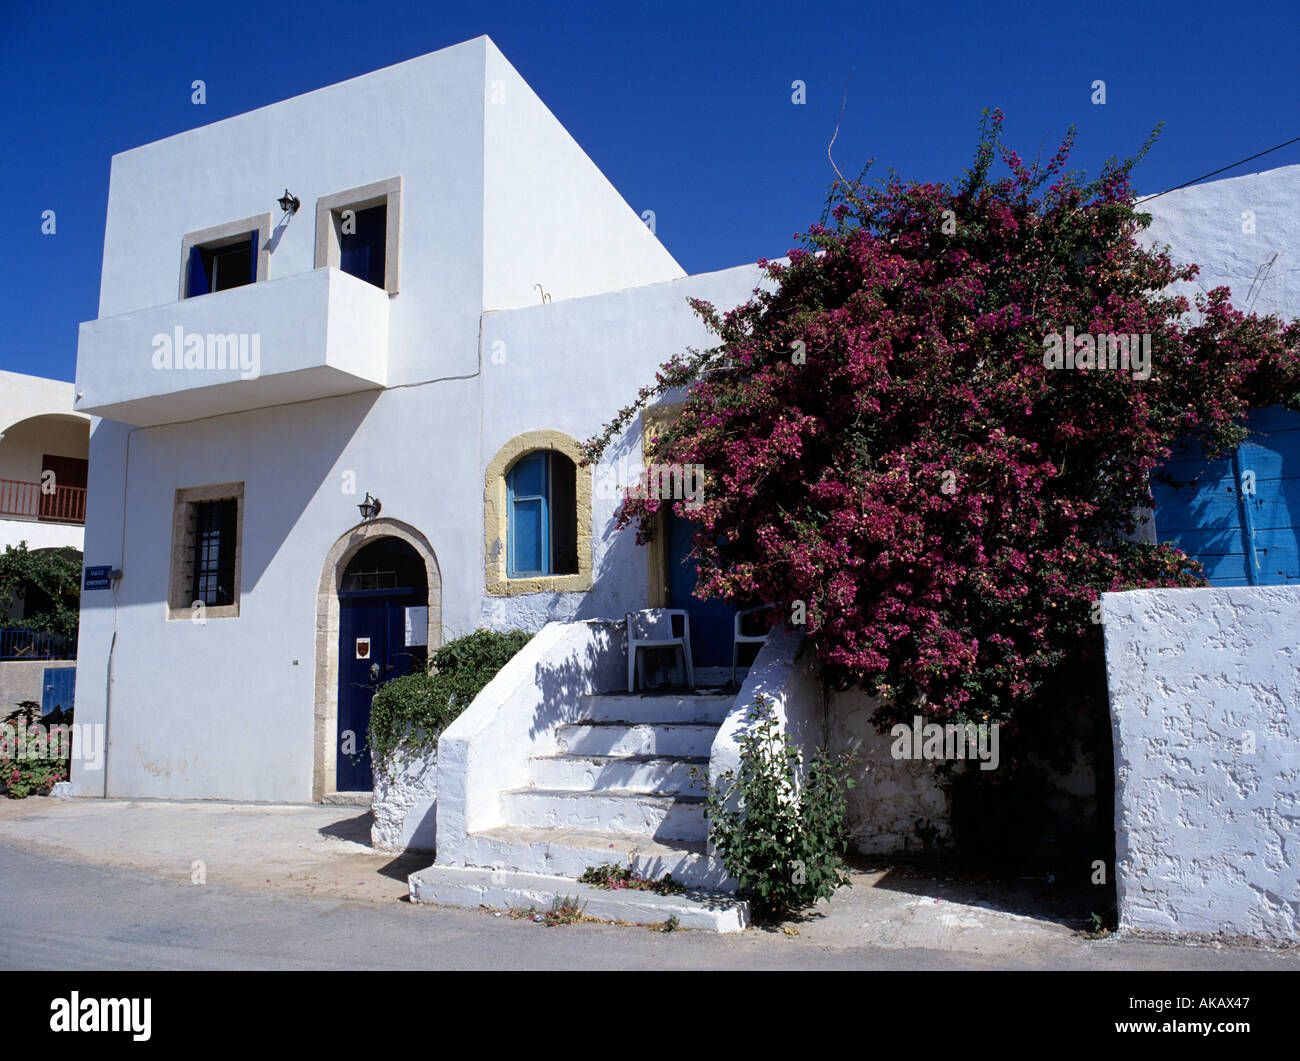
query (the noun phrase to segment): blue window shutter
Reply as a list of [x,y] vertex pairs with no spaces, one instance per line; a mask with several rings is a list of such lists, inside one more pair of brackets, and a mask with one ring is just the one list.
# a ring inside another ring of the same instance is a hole
[[525,456],[518,461],[507,476],[508,512],[507,573],[510,578],[550,574],[547,452],[539,451]]
[[205,264],[201,248],[196,246],[190,248],[186,297],[191,297],[211,292],[211,282]]
[[258,230],[254,230],[250,233],[251,243],[251,260],[250,271],[251,283],[256,283],[258,276],[259,234]]

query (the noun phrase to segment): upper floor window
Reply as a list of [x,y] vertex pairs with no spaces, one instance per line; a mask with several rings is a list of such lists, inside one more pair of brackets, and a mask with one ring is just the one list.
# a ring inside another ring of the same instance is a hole
[[560,453],[547,449],[526,454],[518,460],[507,475],[508,523],[507,567],[510,578],[578,573],[576,493],[576,469],[573,462]]
[[251,232],[244,238],[225,243],[191,247],[186,298],[243,286],[255,282],[258,241],[257,232]]
[[270,215],[266,214],[187,234],[183,240],[180,297],[184,299],[244,286],[267,279],[268,252],[266,248],[270,230]]
[[317,201],[317,221],[315,267],[335,267],[394,295],[398,290],[401,201],[401,178],[397,177],[324,197]]
[[381,204],[364,210],[345,211],[340,223],[340,267],[342,271],[381,288],[385,286],[386,204]]

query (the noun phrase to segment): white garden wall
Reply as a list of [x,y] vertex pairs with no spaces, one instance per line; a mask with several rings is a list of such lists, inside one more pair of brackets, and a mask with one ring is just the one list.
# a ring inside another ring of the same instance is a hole
[[398,746],[384,763],[376,765],[374,773],[374,789],[371,807],[373,818],[370,843],[377,849],[400,852],[409,850],[434,851],[436,846],[437,746],[417,753],[404,744]]
[[891,750],[894,740],[887,732],[882,734],[871,721],[879,700],[853,688],[830,695],[828,740],[832,754],[850,754],[858,766],[854,774],[857,784],[848,794],[847,813],[852,845],[860,853],[874,855],[920,854],[924,849],[922,829],[933,829],[936,842],[944,843],[950,835],[948,797],[939,783],[934,761],[893,758]]
[[1238,935],[1272,939],[1300,939],[1300,648],[1300,586],[1147,590],[1103,595],[1107,675],[1115,746],[1117,855],[1115,868],[1121,928]]

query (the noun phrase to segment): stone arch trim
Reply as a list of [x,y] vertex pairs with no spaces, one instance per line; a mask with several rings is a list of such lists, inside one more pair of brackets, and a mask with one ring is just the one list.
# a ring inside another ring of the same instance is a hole
[[[583,457],[577,440],[557,430],[541,429],[518,435],[505,444],[490,461],[485,474],[484,523],[486,570],[486,591],[489,595],[502,596],[544,592],[585,592],[593,587],[592,554],[592,468],[582,466]],[[574,463],[576,471],[576,491],[578,573],[519,578],[508,578],[506,552],[508,537],[506,474],[519,458],[535,450],[551,450],[561,453]]]
[[424,561],[427,581],[428,605],[428,644],[430,653],[442,644],[442,579],[435,552],[423,534],[409,524],[387,517],[380,517],[357,525],[338,539],[327,553],[318,585],[316,616],[316,646],[313,800],[319,802],[335,791],[336,756],[335,747],[338,713],[338,642],[340,627],[339,591],[343,574],[349,562],[362,547],[382,537],[395,537],[412,546]]

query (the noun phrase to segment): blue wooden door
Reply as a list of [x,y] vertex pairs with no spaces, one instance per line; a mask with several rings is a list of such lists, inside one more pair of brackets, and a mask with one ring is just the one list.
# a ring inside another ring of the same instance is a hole
[[695,666],[730,666],[734,634],[734,617],[737,609],[733,604],[719,600],[699,600],[693,593],[698,580],[698,569],[689,556],[694,535],[700,529],[697,524],[678,517],[670,511],[666,515],[669,607],[685,609],[690,617],[692,661]]
[[54,711],[62,709],[65,713],[72,710],[74,703],[75,679],[76,670],[73,666],[62,668],[45,668],[43,672],[42,715],[47,715]]
[[406,607],[427,605],[427,597],[420,595],[379,590],[340,593],[340,647],[338,706],[338,729],[336,749],[336,790],[342,792],[370,791],[373,787],[373,777],[367,736],[371,701],[378,687],[388,681],[410,673],[423,662],[423,650],[413,652],[406,647]]
[[1232,453],[1211,462],[1195,443],[1180,443],[1164,470],[1179,483],[1175,488],[1153,481],[1156,533],[1161,542],[1172,542],[1203,564],[1208,582],[1214,586],[1273,585],[1300,581],[1300,552],[1297,548],[1297,528],[1300,524],[1300,415],[1279,407],[1254,411],[1246,419],[1252,436]]

